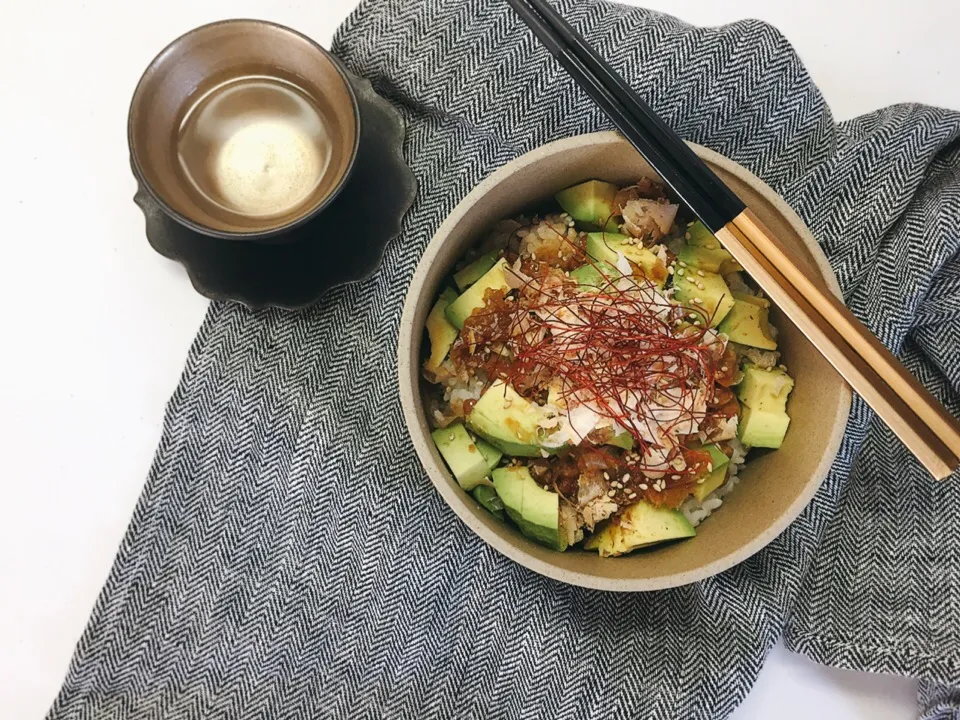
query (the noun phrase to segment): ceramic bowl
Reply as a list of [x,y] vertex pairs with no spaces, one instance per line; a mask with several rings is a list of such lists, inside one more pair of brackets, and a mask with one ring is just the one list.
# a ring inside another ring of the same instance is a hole
[[361,132],[358,102],[347,76],[337,60],[309,38],[288,28],[261,20],[228,20],[199,27],[174,40],[149,64],[134,93],[128,117],[128,139],[133,170],[139,182],[168,216],[194,232],[229,240],[283,241],[292,229],[314,218],[335,199],[350,175],[358,150]]
[[[399,386],[405,419],[418,456],[433,484],[451,509],[481,538],[498,551],[529,569],[568,584],[614,591],[652,591],[696,582],[724,571],[752,556],[778,536],[806,507],[822,483],[838,451],[852,400],[847,385],[791,322],[776,310],[771,317],[780,330],[780,350],[797,383],[788,407],[793,422],[782,448],[775,452],[753,452],[740,474],[741,482],[713,515],[700,524],[696,539],[618,558],[600,558],[597,554],[579,550],[557,553],[535,544],[510,525],[494,518],[458,487],[433,444],[423,401],[424,382],[420,373],[425,319],[444,279],[464,252],[497,220],[510,217],[569,186],[593,178],[624,184],[657,173],[616,133],[600,133],[561,140],[532,151],[495,172],[466,197],[442,225],[426,249],[410,285],[401,321],[398,352]],[[698,155],[707,162],[806,265],[810,276],[831,292],[840,295],[836,279],[818,245],[801,220],[771,188],[737,164],[705,148],[693,146]]]
[[[355,166],[337,200],[314,218],[271,242],[242,242],[205,236],[170,218],[141,184],[134,199],[144,213],[147,240],[158,253],[183,265],[196,291],[213,300],[239,302],[251,308],[276,307],[297,311],[314,305],[332,288],[365,279],[377,271],[387,246],[399,236],[404,216],[414,202],[417,191],[417,180],[403,157],[405,126],[401,112],[377,94],[369,81],[350,75],[350,82],[360,103],[362,135]],[[377,187],[377,213],[369,213],[371,187]],[[364,233],[356,233],[356,217],[365,216]],[[352,238],[350,243],[341,242],[344,237]]]

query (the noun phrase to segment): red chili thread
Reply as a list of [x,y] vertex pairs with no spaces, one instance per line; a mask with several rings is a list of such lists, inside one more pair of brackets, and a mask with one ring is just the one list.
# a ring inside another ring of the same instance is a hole
[[[642,458],[652,446],[640,429],[649,422],[669,432],[680,424],[696,418],[692,407],[698,391],[705,391],[708,404],[713,398],[718,359],[712,342],[707,343],[705,333],[711,319],[705,312],[671,304],[650,281],[609,277],[579,246],[574,245],[585,261],[597,269],[604,281],[599,290],[586,292],[567,282],[546,289],[541,286],[548,273],[526,278],[513,272],[521,282],[514,300],[476,311],[473,316],[477,320],[497,314],[496,323],[470,323],[475,326],[507,327],[507,333],[486,335],[477,327],[471,341],[478,353],[502,345],[509,355],[496,354],[495,375],[519,389],[543,384],[553,378],[560,379],[560,396],[565,402],[590,403],[601,416],[611,419],[631,433]],[[666,426],[650,410],[650,404],[676,411],[678,418]],[[661,448],[669,451],[668,462],[682,452],[680,448]],[[699,324],[682,322],[693,316]]]

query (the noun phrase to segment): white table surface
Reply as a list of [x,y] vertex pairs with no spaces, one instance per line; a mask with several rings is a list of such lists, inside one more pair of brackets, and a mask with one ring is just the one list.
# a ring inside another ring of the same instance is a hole
[[[131,200],[135,188],[128,166],[124,126],[129,98],[141,70],[164,44],[192,26],[224,17],[261,17],[291,25],[326,43],[356,0],[168,0],[144,3],[127,0],[13,0],[0,3],[0,109],[0,205],[3,209],[0,296],[4,312],[0,353],[0,638],[0,718],[39,718],[48,710],[122,538],[160,435],[163,412],[208,302],[192,292],[182,268],[154,254],[143,237],[143,218]],[[955,82],[960,52],[952,32],[960,23],[960,11],[953,0],[825,0],[644,0],[646,4],[703,25],[756,16],[776,24],[795,45],[841,120],[894,102],[917,101],[960,108],[960,83]],[[737,720],[820,717],[835,720],[904,720],[915,717],[915,683],[908,679],[864,675],[820,667],[777,648],[751,694],[736,714]]]

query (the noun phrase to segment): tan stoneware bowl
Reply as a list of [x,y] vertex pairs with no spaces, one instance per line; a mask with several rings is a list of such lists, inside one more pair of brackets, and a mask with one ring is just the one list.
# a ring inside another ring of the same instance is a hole
[[[449,506],[472,530],[495,549],[529,569],[565,583],[610,591],[651,591],[697,582],[726,570],[761,550],[793,522],[817,492],[838,450],[852,400],[848,387],[801,333],[778,311],[772,319],[781,331],[780,349],[797,383],[788,407],[793,422],[781,450],[764,454],[753,453],[740,474],[742,481],[724,500],[723,506],[699,526],[697,538],[621,558],[606,558],[581,550],[556,553],[533,543],[508,524],[498,521],[459,488],[434,446],[422,399],[424,386],[420,373],[425,320],[444,278],[464,252],[497,220],[509,217],[567,187],[592,178],[626,185],[642,176],[657,177],[647,163],[616,133],[597,133],[554,142],[518,158],[486,179],[461,202],[430,242],[411,282],[401,322],[398,353],[399,385],[405,420],[419,457],[429,477]],[[737,164],[705,148],[694,145],[695,150],[805,263],[822,286],[839,295],[838,284],[820,248],[801,220],[772,189]]]

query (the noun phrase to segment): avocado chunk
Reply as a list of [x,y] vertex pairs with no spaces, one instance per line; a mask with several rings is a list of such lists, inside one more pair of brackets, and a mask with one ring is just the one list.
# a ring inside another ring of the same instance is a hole
[[672,540],[694,537],[697,532],[681,511],[657,508],[644,500],[629,507],[615,520],[607,523],[603,528],[586,540],[584,548],[588,550],[597,550],[602,557],[613,557],[625,554],[637,549]]
[[[686,245],[692,248],[697,248],[711,252],[701,257],[710,258],[709,265],[717,264],[716,268],[697,265],[703,269],[718,272],[723,275],[744,270],[727,250],[723,249],[721,243],[702,222],[697,221],[689,225],[685,234]],[[691,264],[691,260],[681,257],[680,259]]]
[[436,373],[448,354],[459,333],[458,329],[446,318],[445,312],[447,308],[457,297],[456,293],[451,289],[447,288],[441,294],[428,316],[426,322],[426,327],[430,344],[430,354],[425,364],[425,368],[430,371]]
[[689,246],[710,249],[720,249],[722,245],[712,232],[700,221],[696,221],[687,226],[685,237],[686,242]]
[[505,519],[505,512],[504,505],[502,501],[494,488],[488,485],[479,485],[470,492],[476,501],[488,511],[502,521]]
[[633,244],[634,239],[622,234],[598,232],[587,234],[586,252],[592,259],[617,267],[618,252],[641,269],[644,275],[659,287],[663,287],[667,277],[667,273],[665,265],[655,253],[639,244]]
[[741,344],[766,350],[773,350],[777,349],[777,343],[773,336],[769,322],[769,308],[752,301],[744,299],[736,299],[739,294],[734,293],[734,306],[717,328],[719,332],[726,334],[731,341]]
[[579,287],[586,289],[603,289],[607,287],[618,278],[622,277],[622,273],[615,267],[606,262],[601,261],[597,261],[593,264],[586,264],[570,272],[570,278],[578,282]]
[[752,304],[759,307],[768,309],[772,306],[769,300],[763,297],[733,290],[733,295],[734,299],[740,301]]
[[721,276],[717,274],[678,266],[674,276],[675,298],[689,307],[700,310],[711,320],[711,327],[717,327],[724,319],[734,306],[735,302],[730,290]]
[[493,267],[497,260],[499,255],[499,250],[494,250],[481,256],[461,270],[454,274],[453,279],[460,291],[462,292],[475,283]]
[[794,386],[794,381],[786,372],[779,368],[764,369],[752,364],[746,364],[743,369],[743,377],[736,390],[738,398],[745,405],[756,411],[785,413],[788,397]]
[[700,483],[694,489],[693,494],[697,501],[702,503],[708,496],[723,485],[727,478],[728,466],[724,465],[715,469]]
[[702,447],[701,450],[708,452],[711,457],[711,469],[714,470],[720,467],[726,466],[729,462],[728,456],[722,451],[718,445],[714,444],[710,444]]
[[677,260],[689,266],[709,272],[723,274],[722,267],[734,260],[729,252],[722,248],[712,249],[684,245],[677,248]]
[[741,441],[745,446],[776,449],[780,448],[790,424],[790,418],[785,411],[771,410],[755,410],[745,404],[742,407],[738,433]]
[[711,444],[703,447],[702,449],[707,451],[711,454],[712,467],[711,471],[698,483],[693,493],[694,497],[700,502],[703,502],[710,494],[723,485],[726,479],[729,463],[729,459],[716,444]]
[[460,485],[464,490],[469,491],[482,484],[489,473],[489,468],[486,461],[478,448],[461,423],[457,423],[445,428],[437,429],[432,433],[432,437],[441,455]]
[[541,457],[542,451],[537,442],[541,432],[539,423],[543,416],[541,408],[522,397],[512,387],[499,380],[490,386],[477,402],[466,420],[471,429],[504,453],[515,457]]
[[577,185],[560,192],[555,197],[561,208],[577,221],[593,228],[605,229],[614,233],[620,228],[616,218],[619,214],[619,210],[615,206],[615,200],[618,193],[618,186],[598,180],[592,180]]
[[626,450],[632,450],[634,446],[634,439],[632,435],[629,431],[624,430],[614,435],[606,444]]
[[446,307],[445,313],[447,318],[458,330],[462,328],[466,320],[475,310],[484,306],[485,302],[485,294],[488,289],[509,290],[506,276],[507,266],[506,260],[502,259],[494,264],[484,275],[455,300]]
[[504,454],[499,449],[482,439],[477,438],[475,442],[489,469],[492,470],[497,467]]
[[493,473],[493,480],[496,491],[502,501],[507,514],[524,535],[533,540],[554,550],[564,551],[567,546],[565,533],[560,532],[559,521],[559,495],[537,485],[527,468],[519,466],[496,469]]

